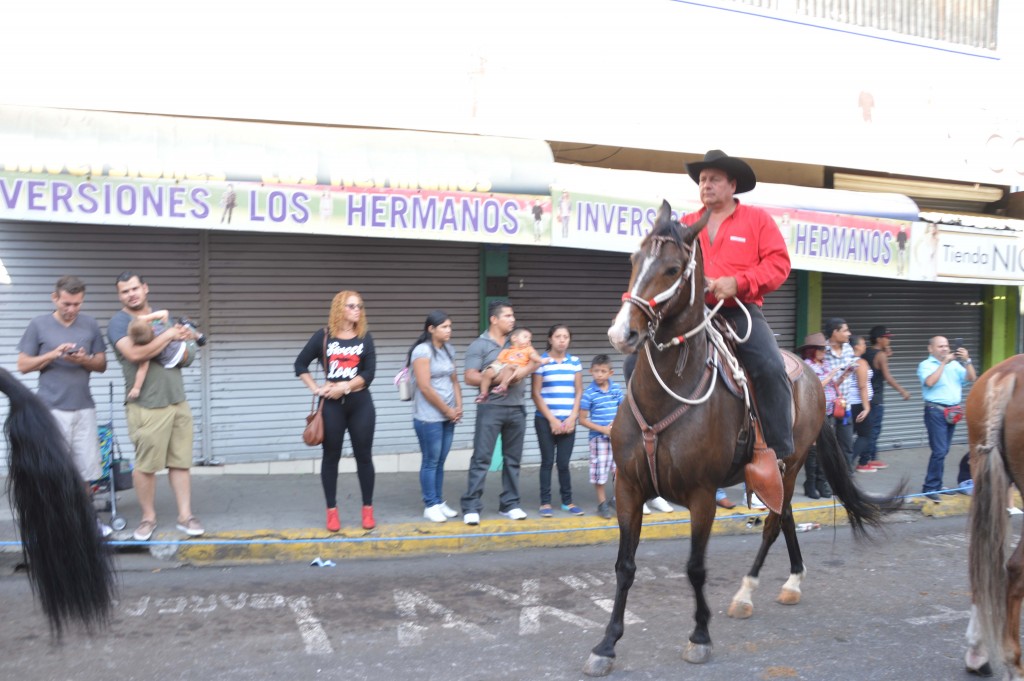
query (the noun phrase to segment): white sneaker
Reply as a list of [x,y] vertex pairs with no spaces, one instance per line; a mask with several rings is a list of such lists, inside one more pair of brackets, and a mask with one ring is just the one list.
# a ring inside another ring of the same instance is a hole
[[1007,510],[1009,515],[1012,516],[1024,515],[1024,511],[1016,507],[1008,507]]
[[442,513],[448,518],[456,518],[459,514],[458,512],[447,505],[443,500],[439,506]]
[[650,505],[656,510],[663,513],[670,513],[676,510],[665,500],[659,496],[650,500]]
[[109,537],[113,533],[113,529],[109,526],[98,520],[97,521],[98,528],[102,537],[104,538]]
[[474,526],[479,525],[480,521],[480,517],[479,513],[474,513],[470,512],[464,514],[464,524]]
[[426,507],[423,513],[424,518],[432,522],[441,523],[446,522],[447,518],[442,509],[440,504],[428,507]]
[[651,510],[647,504],[648,503],[644,503],[643,506],[642,511],[643,515],[649,515],[651,514]]
[[766,505],[762,502],[756,494],[752,494],[751,499],[750,508],[755,509],[767,509]]
[[521,520],[527,518],[527,514],[521,508],[515,507],[506,512],[507,511],[501,511],[500,514],[512,520]]

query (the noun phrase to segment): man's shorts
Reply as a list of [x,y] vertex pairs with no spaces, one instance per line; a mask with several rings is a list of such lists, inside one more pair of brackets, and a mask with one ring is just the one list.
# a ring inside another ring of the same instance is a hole
[[589,469],[590,473],[590,482],[594,484],[606,484],[610,476],[616,470],[609,437],[602,435],[589,439],[590,459]]
[[135,448],[135,470],[145,473],[156,473],[166,468],[187,469],[191,467],[193,456],[193,421],[188,401],[184,401],[162,408],[145,408],[133,403],[126,404],[126,418],[130,438]]
[[102,472],[96,411],[94,408],[68,411],[55,409],[51,411],[71,449],[75,466],[85,482],[90,482],[97,480],[103,476]]

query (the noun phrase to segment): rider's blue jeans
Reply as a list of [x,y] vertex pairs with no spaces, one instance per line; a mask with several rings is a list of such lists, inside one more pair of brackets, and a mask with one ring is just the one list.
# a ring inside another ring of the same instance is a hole
[[943,486],[944,461],[948,453],[955,429],[955,424],[947,424],[942,408],[926,405],[924,409],[924,417],[931,453],[922,492],[927,493],[939,491]]

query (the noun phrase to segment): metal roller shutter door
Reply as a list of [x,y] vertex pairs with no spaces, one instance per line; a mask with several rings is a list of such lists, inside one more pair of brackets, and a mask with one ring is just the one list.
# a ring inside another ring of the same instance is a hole
[[[898,382],[911,393],[911,400],[903,401],[891,387],[886,387],[884,420],[878,447],[884,449],[927,446],[927,436],[922,417],[921,386],[916,374],[918,364],[928,355],[927,347],[931,337],[941,334],[950,338],[963,337],[977,367],[983,364],[981,337],[983,326],[982,287],[978,285],[917,282],[828,274],[823,274],[822,318],[840,317],[846,320],[855,335],[867,335],[873,325],[886,325],[892,334],[893,355],[890,360],[891,371]],[[955,444],[966,443],[966,427],[956,429]]]
[[775,335],[780,348],[790,350],[794,349],[797,343],[795,338],[796,328],[797,291],[795,271],[793,272],[779,288],[766,296],[762,310],[765,317]]
[[[189,230],[4,222],[0,224],[0,255],[11,279],[11,284],[0,284],[0,313],[4,322],[0,327],[2,365],[35,391],[39,374],[20,375],[16,372],[17,343],[32,317],[53,311],[50,295],[57,279],[64,274],[76,274],[86,282],[87,290],[83,313],[95,317],[104,333],[110,318],[120,307],[114,283],[117,274],[128,269],[141,273],[152,288],[152,302],[179,315],[196,316],[200,309],[200,238],[197,232]],[[109,385],[113,383],[115,432],[122,450],[130,456],[132,448],[123,419],[124,378],[112,350],[107,348],[108,368],[104,374],[92,374],[90,387],[97,406],[100,424],[109,420]],[[201,452],[204,415],[201,402],[201,372],[197,363],[183,371],[186,390],[195,421],[195,453]],[[6,419],[8,406],[5,399],[0,406],[0,420]],[[0,443],[3,465],[6,471],[6,443]]]
[[[356,289],[364,298],[369,325],[377,349],[377,372],[371,390],[377,411],[374,454],[417,452],[418,446],[411,420],[411,404],[399,401],[392,380],[430,310],[445,309],[453,317],[453,339],[461,381],[465,348],[478,334],[479,247],[475,245],[378,239],[221,232],[209,233],[209,264],[211,385],[210,405],[212,449],[219,460],[231,462],[319,457],[319,448],[308,448],[300,442],[302,417],[309,409],[310,395],[293,373],[294,358],[316,328],[325,326],[332,298],[339,290]],[[476,410],[468,408],[465,421],[456,428],[453,449],[471,448]],[[466,390],[467,404],[476,393]],[[345,455],[351,453],[346,437]]]
[[[591,359],[597,354],[607,354],[612,358],[614,369],[613,381],[622,384],[622,356],[609,343],[606,332],[621,304],[621,295],[628,285],[631,269],[628,254],[576,249],[511,247],[509,255],[509,300],[515,308],[517,323],[531,328],[538,351],[545,350],[548,327],[556,323],[567,324],[572,331],[571,353],[580,357],[584,370],[584,388],[591,381],[588,370]],[[527,399],[527,436],[524,448],[524,463],[540,463],[533,420],[535,411],[532,400]],[[573,457],[586,459],[589,455],[586,429],[579,427]]]

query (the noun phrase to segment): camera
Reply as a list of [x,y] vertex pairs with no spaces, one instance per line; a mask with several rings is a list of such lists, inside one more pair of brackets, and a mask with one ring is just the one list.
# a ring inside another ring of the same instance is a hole
[[193,322],[188,317],[180,317],[177,321],[178,324],[188,329],[196,334],[195,343],[201,347],[205,345],[207,341],[205,334],[201,333]]

